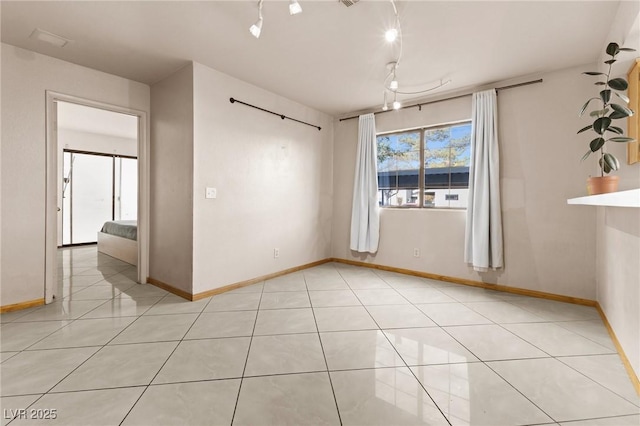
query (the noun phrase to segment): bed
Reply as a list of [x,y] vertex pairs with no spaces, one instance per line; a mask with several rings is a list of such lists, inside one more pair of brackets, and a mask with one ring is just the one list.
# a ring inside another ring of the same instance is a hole
[[100,232],[98,232],[98,251],[133,265],[137,265],[138,255],[137,232],[137,222],[134,220],[126,220],[122,221],[109,221],[104,224]]

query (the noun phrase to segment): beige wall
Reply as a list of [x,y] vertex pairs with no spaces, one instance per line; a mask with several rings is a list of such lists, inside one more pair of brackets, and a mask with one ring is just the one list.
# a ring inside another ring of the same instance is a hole
[[[463,263],[465,211],[419,210],[382,210],[380,250],[375,256],[363,256],[350,251],[348,245],[355,150],[357,142],[357,120],[336,123],[334,143],[334,205],[332,251],[333,256],[391,266],[595,300],[595,210],[567,206],[566,199],[584,194],[586,177],[591,169],[590,165],[579,162],[588,144],[575,132],[584,125],[576,115],[591,84],[580,77],[581,67],[540,75],[545,83],[503,91],[499,95],[499,137],[501,152],[501,181],[505,262],[505,270],[480,274]],[[471,118],[471,97],[422,107],[378,115],[376,119],[379,132]],[[413,247],[420,248],[421,258],[413,258]]]
[[[597,294],[597,299],[606,315],[636,374],[640,375],[640,208],[597,207]],[[615,41],[640,51],[640,2],[622,2],[607,41]],[[626,146],[622,144],[610,144],[609,151],[617,156],[623,167],[614,174],[620,176],[620,190],[640,188],[640,163],[626,165]],[[622,60],[614,69],[615,75],[625,75],[631,65],[632,59],[638,56],[638,52],[632,54],[620,55]],[[627,128],[623,120],[617,120],[620,126]],[[595,209],[585,205],[584,209]]]
[[[330,256],[332,200],[332,120],[329,116],[199,64],[194,64],[195,77],[194,160],[194,294],[326,258]],[[322,131],[237,104],[230,104],[230,96],[322,127]],[[216,187],[217,199],[205,199],[205,187]],[[274,259],[273,248],[280,250],[279,258]]]
[[151,127],[150,172],[151,176],[150,201],[149,276],[188,293],[192,292],[193,260],[193,165],[194,161],[193,140],[194,99],[193,84],[193,66],[189,64],[151,87]]
[[1,82],[2,123],[1,158],[2,223],[0,305],[7,305],[36,299],[44,297],[45,207],[45,166],[46,162],[45,127],[45,91],[49,90],[82,98],[149,112],[149,86],[8,45],[2,43]]

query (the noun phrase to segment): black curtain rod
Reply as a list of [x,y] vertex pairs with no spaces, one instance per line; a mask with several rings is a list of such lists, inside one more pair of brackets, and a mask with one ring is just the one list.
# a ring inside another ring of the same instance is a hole
[[[468,93],[459,95],[447,98],[411,105],[399,108],[401,109],[417,107],[421,110],[422,106],[456,99],[472,96],[473,93]],[[543,82],[543,79],[539,79],[526,82],[511,85],[495,88],[496,91],[504,90]],[[385,110],[374,112],[374,115],[384,113],[395,111],[396,110],[391,109],[385,111]],[[360,116],[350,116],[352,117],[342,118],[339,121],[341,122],[357,118]]]
[[293,118],[289,117],[285,115],[274,112],[257,106],[241,101],[232,97],[229,99],[232,104],[236,102],[249,107],[278,116],[283,120],[286,119],[290,120],[306,125],[316,128],[320,131],[322,127],[315,125]]

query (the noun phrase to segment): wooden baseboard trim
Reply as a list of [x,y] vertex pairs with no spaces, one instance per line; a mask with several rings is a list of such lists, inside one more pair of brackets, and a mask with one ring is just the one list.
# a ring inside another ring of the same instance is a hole
[[598,303],[592,300],[560,295],[533,290],[519,288],[496,284],[492,284],[466,279],[424,272],[386,266],[351,260],[336,258],[330,259],[335,262],[381,270],[415,276],[458,284],[521,295],[563,302],[593,307]]
[[9,305],[0,306],[0,313],[3,313],[15,311],[29,308],[44,305],[46,300],[43,298],[33,300]]
[[306,269],[324,264],[332,261],[332,259],[328,258],[325,259],[298,266],[248,280],[235,283],[218,288],[195,294],[193,296],[192,300],[197,300],[223,293],[240,288],[255,284],[263,281]]
[[609,334],[609,335],[613,342],[629,377],[637,393],[640,397],[640,381],[624,351],[607,318],[605,313],[599,303],[596,303],[596,308],[600,315]]
[[177,288],[171,285],[158,280],[151,277],[147,277],[147,283],[153,285],[185,299],[190,301],[194,300],[191,294],[183,290]]

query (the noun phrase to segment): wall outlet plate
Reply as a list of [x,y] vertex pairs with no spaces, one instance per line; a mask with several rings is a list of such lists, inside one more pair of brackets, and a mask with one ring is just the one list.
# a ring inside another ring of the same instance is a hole
[[207,187],[205,195],[206,199],[215,199],[217,196],[217,192],[216,188]]

